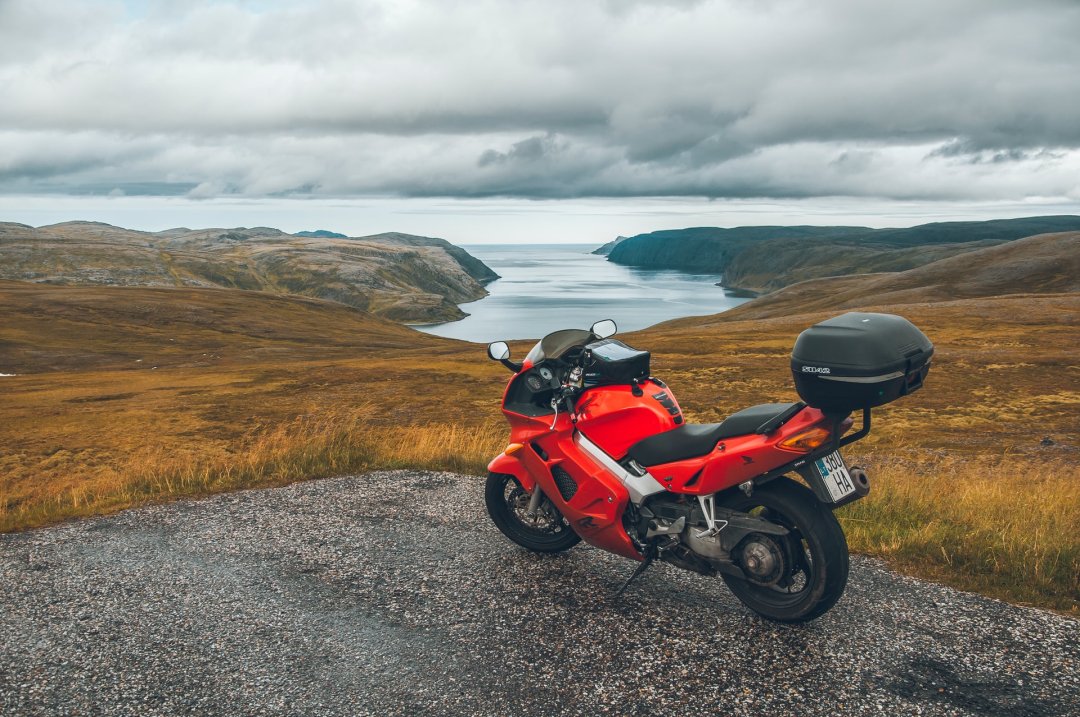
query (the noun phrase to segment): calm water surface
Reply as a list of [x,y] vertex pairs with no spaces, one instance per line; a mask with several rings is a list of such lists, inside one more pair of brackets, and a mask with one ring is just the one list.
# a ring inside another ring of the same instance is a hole
[[488,285],[489,296],[460,306],[469,316],[459,321],[415,328],[435,335],[485,343],[495,340],[537,338],[561,328],[587,328],[595,321],[609,317],[617,322],[620,332],[640,329],[672,318],[718,313],[742,303],[748,299],[728,297],[716,283],[721,278],[713,274],[693,274],[669,270],[648,270],[617,265],[607,261],[606,257],[590,254],[596,245],[478,245],[464,247],[502,277]]

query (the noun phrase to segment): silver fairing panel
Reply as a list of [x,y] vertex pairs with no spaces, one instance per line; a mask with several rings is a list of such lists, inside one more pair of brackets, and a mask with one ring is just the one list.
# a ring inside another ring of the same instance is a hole
[[590,441],[580,432],[576,432],[573,439],[576,445],[598,465],[615,477],[627,488],[632,502],[639,506],[646,497],[666,490],[657,480],[647,473],[643,476],[634,475],[625,469],[609,456],[598,446]]

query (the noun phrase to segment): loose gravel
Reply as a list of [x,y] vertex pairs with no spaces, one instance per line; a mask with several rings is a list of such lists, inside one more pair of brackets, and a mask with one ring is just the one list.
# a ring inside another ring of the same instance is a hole
[[742,607],[720,582],[658,564],[620,599],[612,594],[635,564],[582,545],[560,556],[534,556],[501,537],[483,511],[481,478],[443,473],[394,471],[310,482],[140,509],[0,538],[0,715],[677,715],[980,715],[1022,717],[1080,714],[1080,622],[1051,613],[1017,607],[895,574],[877,560],[854,557],[847,594],[831,612],[810,625],[791,627],[765,622]]

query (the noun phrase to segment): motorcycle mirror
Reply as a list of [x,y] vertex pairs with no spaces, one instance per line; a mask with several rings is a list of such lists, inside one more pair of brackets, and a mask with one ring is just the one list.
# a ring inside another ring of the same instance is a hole
[[503,361],[509,359],[510,355],[510,350],[506,342],[498,341],[488,345],[487,350],[489,358],[496,361]]
[[615,321],[608,319],[595,322],[591,328],[591,332],[600,339],[607,338],[617,333],[617,327]]

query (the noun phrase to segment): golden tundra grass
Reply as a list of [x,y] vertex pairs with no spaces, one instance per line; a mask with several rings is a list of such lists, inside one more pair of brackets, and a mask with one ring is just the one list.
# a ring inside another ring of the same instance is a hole
[[1038,460],[1005,455],[974,460],[949,456],[919,460],[885,459],[864,461],[873,477],[872,496],[837,511],[852,550],[880,556],[902,569],[965,589],[1019,602],[1076,612],[1080,588],[1080,541],[1077,537],[1080,515],[1077,487],[1080,483],[1080,467],[1075,462]]
[[299,416],[288,422],[257,427],[239,438],[231,452],[210,456],[185,455],[157,445],[136,449],[119,464],[106,466],[91,477],[29,501],[0,493],[0,532],[40,525],[66,518],[99,514],[149,501],[205,494],[255,486],[278,485],[314,477],[347,474],[373,469],[430,468],[482,474],[489,459],[506,445],[501,424],[467,427],[454,424],[392,427],[370,423],[366,410],[333,409],[328,412]]
[[[20,373],[0,380],[0,530],[17,530],[155,501],[396,466],[448,469],[482,476],[487,460],[504,447],[506,431],[496,408],[507,373],[484,359],[482,347],[430,338],[331,304],[232,291],[86,289],[0,284],[0,373]],[[926,390],[875,412],[874,433],[845,451],[849,462],[868,466],[873,484],[871,497],[838,511],[853,550],[881,557],[906,572],[1021,603],[1080,613],[1080,368],[1076,353],[1080,296],[1049,296],[890,307],[924,327],[939,348]],[[794,398],[786,362],[795,335],[819,315],[759,321],[683,321],[626,338],[654,353],[654,373],[670,383],[691,420],[714,421],[748,404]]]
[[[922,460],[874,459],[860,460],[874,476],[873,495],[838,512],[853,551],[881,556],[910,572],[1013,601],[1075,611],[1080,587],[1080,549],[1074,532],[1080,523],[1080,503],[1075,498],[1080,472],[1075,464],[1003,457],[975,461],[951,457],[929,457]],[[469,427],[457,424],[392,427],[371,423],[365,412],[340,411],[255,429],[240,440],[234,453],[213,458],[181,457],[161,448],[138,450],[123,463],[47,498],[0,510],[0,531],[43,524],[63,518],[98,514],[152,500],[160,500],[377,469],[413,467],[450,470],[481,475],[488,460],[505,446],[505,429],[501,422]],[[0,507],[11,503],[0,494]]]

